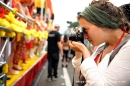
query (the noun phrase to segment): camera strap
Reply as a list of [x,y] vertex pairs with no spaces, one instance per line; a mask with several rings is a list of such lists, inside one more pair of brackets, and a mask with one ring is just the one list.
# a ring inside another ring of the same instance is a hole
[[112,53],[109,59],[108,65],[109,67],[109,65],[114,58],[115,56],[119,51],[123,45],[125,45],[130,38],[130,35],[128,35],[117,47]]
[[73,75],[72,86],[74,86],[74,78],[75,70],[74,68]]
[[[75,79],[74,81],[74,78],[75,70],[74,68],[73,75],[72,86],[74,86]],[[79,76],[80,79],[81,74],[81,70]],[[81,64],[83,60],[83,56],[81,62]]]

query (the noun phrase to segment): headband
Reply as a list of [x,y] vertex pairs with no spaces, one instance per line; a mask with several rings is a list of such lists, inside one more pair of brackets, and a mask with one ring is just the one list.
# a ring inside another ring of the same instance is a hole
[[93,6],[89,6],[87,7],[86,7],[84,11],[79,14],[79,16],[82,16],[83,17],[88,21],[98,26],[105,28],[119,28],[118,21],[117,20],[112,18],[110,15],[103,11]]

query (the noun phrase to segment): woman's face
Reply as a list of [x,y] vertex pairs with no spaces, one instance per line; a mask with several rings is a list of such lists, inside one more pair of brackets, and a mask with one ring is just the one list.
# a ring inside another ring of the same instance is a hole
[[85,20],[87,19],[85,19],[81,17],[81,19],[80,17],[78,21],[80,25],[80,27],[82,27],[83,28],[84,36],[85,39],[88,39],[89,43],[90,41],[92,45],[96,46],[104,42],[105,34],[102,28],[95,25],[87,21]]

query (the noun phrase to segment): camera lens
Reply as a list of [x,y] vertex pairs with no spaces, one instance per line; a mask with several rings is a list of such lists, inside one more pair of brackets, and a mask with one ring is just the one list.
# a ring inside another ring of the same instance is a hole
[[75,33],[69,35],[69,40],[74,41],[78,40],[77,39],[77,37]]
[[84,38],[83,36],[83,32],[76,32],[78,33],[73,33],[69,35],[69,40],[74,41],[78,41],[83,42]]

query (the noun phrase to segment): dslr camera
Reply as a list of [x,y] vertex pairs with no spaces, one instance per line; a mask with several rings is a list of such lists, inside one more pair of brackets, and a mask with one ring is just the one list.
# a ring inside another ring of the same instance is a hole
[[81,31],[80,28],[74,28],[73,32],[74,30],[74,32],[69,34],[69,40],[73,41],[80,42],[84,43],[84,38],[82,29]]

